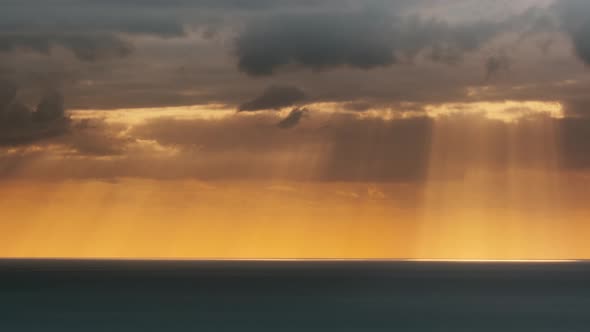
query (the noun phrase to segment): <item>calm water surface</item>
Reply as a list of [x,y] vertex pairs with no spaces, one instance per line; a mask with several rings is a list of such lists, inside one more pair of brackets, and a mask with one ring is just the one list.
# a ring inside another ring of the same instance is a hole
[[0,264],[0,331],[90,331],[172,331],[394,331],[545,332],[590,331],[590,263],[493,263],[361,262],[254,262],[62,261],[3,260]]

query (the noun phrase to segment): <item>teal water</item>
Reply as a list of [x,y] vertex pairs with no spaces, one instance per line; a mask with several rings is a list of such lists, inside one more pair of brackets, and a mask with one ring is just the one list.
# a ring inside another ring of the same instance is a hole
[[67,261],[0,260],[0,331],[123,331],[347,331],[450,331],[545,332],[590,331],[590,263],[508,263],[342,262],[198,262]]

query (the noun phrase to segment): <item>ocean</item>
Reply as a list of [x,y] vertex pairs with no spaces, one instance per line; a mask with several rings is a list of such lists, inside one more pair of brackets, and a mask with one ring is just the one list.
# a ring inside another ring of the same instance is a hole
[[63,260],[0,260],[0,332],[39,331],[113,332],[186,331],[220,332],[225,331],[301,331],[336,332],[359,331],[374,332],[386,331],[545,332],[590,332],[590,262],[512,262],[508,263],[377,261],[89,261]]

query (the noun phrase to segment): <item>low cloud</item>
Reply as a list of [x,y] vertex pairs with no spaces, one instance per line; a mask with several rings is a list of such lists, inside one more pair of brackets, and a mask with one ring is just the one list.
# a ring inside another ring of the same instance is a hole
[[57,142],[66,146],[76,155],[90,157],[101,157],[124,156],[137,141],[137,140],[125,134],[127,126],[114,124],[107,124],[104,120],[96,119],[84,119],[76,122],[71,125],[71,130]]
[[289,129],[293,128],[298,125],[301,120],[306,113],[308,113],[308,110],[303,108],[297,108],[292,110],[286,118],[280,121],[277,125],[279,128],[284,129]]
[[16,86],[10,82],[0,83],[0,145],[17,145],[30,143],[44,139],[58,136],[64,134],[69,128],[69,120],[66,116],[63,101],[61,94],[54,92],[47,93],[40,101],[35,109],[31,109],[16,99]]
[[47,34],[41,33],[37,34],[33,34],[11,33],[13,34],[0,34],[0,50],[5,52],[18,50],[31,51],[46,55],[50,54],[53,48],[58,47],[62,47],[72,52],[79,60],[86,61],[95,61],[108,58],[114,58],[123,57],[129,55],[133,49],[131,45],[120,38],[113,35],[100,34],[96,35],[90,34]]
[[246,111],[250,112],[253,111],[277,109],[291,106],[305,99],[306,95],[302,90],[293,86],[275,85],[268,88],[258,97],[239,106],[239,111]]
[[[23,152],[10,155],[0,155],[5,165],[19,165],[36,157],[45,156],[42,162],[29,163],[23,176],[57,178],[90,178],[113,179],[124,177],[163,179],[191,178],[205,180],[257,180],[272,179],[290,181],[355,182],[387,183],[421,183],[433,176],[429,171],[433,158],[444,158],[445,167],[437,170],[444,179],[460,179],[473,170],[502,173],[509,169],[515,168],[545,171],[550,167],[561,166],[560,171],[590,170],[589,138],[590,122],[586,119],[556,119],[543,116],[533,117],[514,122],[487,119],[482,115],[453,115],[437,119],[422,117],[398,119],[387,119],[348,113],[332,114],[317,112],[311,117],[286,130],[277,130],[278,113],[264,112],[246,116],[237,115],[216,119],[188,119],[158,118],[136,125],[130,129],[108,122],[77,124],[65,135],[51,140],[51,145],[36,144],[36,149],[28,150],[21,146]],[[546,144],[538,144],[547,138],[549,130],[557,135],[551,139],[556,143],[555,154],[548,155]],[[6,166],[6,173],[15,168]]]
[[555,5],[561,19],[563,27],[572,39],[577,56],[588,65],[590,65],[590,2],[583,0],[559,0]]

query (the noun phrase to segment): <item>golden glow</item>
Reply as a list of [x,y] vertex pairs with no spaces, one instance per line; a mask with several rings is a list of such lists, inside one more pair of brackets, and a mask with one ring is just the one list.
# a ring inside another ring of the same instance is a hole
[[103,119],[108,122],[125,123],[131,125],[141,123],[147,120],[159,118],[192,119],[214,119],[224,117],[235,114],[235,109],[224,105],[194,105],[192,106],[181,106],[169,107],[147,108],[115,109],[111,110],[92,110],[88,109],[82,110],[74,110],[69,112],[71,117],[76,120],[87,119]]
[[[323,156],[330,154],[330,142],[257,156],[275,160],[265,180],[237,181],[155,180],[123,178],[111,182],[92,180],[4,180],[0,188],[0,257],[233,259],[394,259],[440,261],[549,262],[590,257],[590,248],[587,244],[589,212],[584,209],[568,211],[561,208],[561,195],[568,189],[558,171],[556,133],[550,122],[529,115],[539,114],[559,117],[564,113],[560,104],[530,101],[519,102],[446,104],[426,107],[426,113],[435,118],[427,183],[385,183],[291,182],[280,180],[292,172],[312,173],[321,170]],[[235,115],[235,110],[222,106],[194,106],[158,110],[78,111],[71,113],[75,119],[99,118],[131,127],[147,120],[164,116],[179,119],[216,119]],[[67,158],[55,152],[60,146],[32,147],[46,154],[22,165],[14,175],[37,174],[46,167],[49,159]],[[163,146],[155,141],[137,139],[133,147],[152,157],[173,158],[180,152],[173,146]],[[506,121],[511,125],[502,140],[490,134],[491,118]],[[395,111],[378,109],[363,113],[349,112],[360,117],[380,117],[387,120]],[[320,113],[336,112],[338,105],[314,104]],[[19,154],[23,149],[6,149],[4,154]],[[590,184],[590,179],[581,174],[575,180]],[[467,118],[458,126],[453,115]],[[231,163],[235,155],[227,155],[223,161]],[[507,150],[506,155],[494,156],[501,149]],[[483,110],[485,117],[470,116]],[[146,161],[144,168],[158,167]],[[282,110],[276,116],[284,116],[289,110]],[[461,141],[461,150],[453,143]]]
[[455,103],[435,105],[430,105],[426,106],[426,111],[429,116],[437,117],[454,114],[479,113],[483,114],[486,118],[512,122],[526,116],[535,115],[546,115],[553,118],[563,118],[564,114],[563,106],[557,102],[529,101],[506,101],[502,102],[485,102],[463,103]]
[[[493,123],[476,118],[461,121],[451,118],[435,121],[431,151],[429,173],[419,240],[421,251],[418,256],[423,257],[472,259],[486,257],[555,259],[572,257],[577,255],[567,243],[568,239],[560,234],[565,228],[574,228],[561,208],[558,172],[557,135],[551,122],[543,119],[524,120],[511,125],[503,137],[494,136]],[[436,254],[432,256],[433,247]]]
[[[312,103],[305,106],[315,112],[328,114],[343,113],[355,115],[361,118],[373,117],[388,120],[426,115],[433,117],[437,117],[454,114],[480,113],[491,119],[495,119],[507,121],[514,121],[524,116],[535,115],[547,115],[553,118],[562,118],[564,114],[563,106],[558,102],[537,101],[533,100],[527,101],[516,101],[509,100],[494,102],[474,102],[427,104],[420,111],[420,106],[412,103],[404,103],[394,106],[374,106],[361,112],[348,109],[348,103],[338,102],[332,102]],[[195,105],[191,106],[183,106],[152,108],[143,108],[104,110],[75,110],[70,112],[73,119],[91,119],[95,118],[104,119],[110,122],[125,123],[131,125],[137,124],[147,120],[159,118],[190,119],[218,119],[236,115],[236,108],[225,105]],[[290,112],[290,108],[285,108],[273,113],[281,117],[285,116]],[[240,116],[248,116],[256,113],[244,112]]]
[[571,263],[578,262],[581,260],[545,260],[541,259],[533,260],[529,260],[521,259],[523,260],[509,259],[500,260],[488,259],[409,259],[403,261],[414,262],[431,262],[454,263],[528,263],[532,264],[539,263]]
[[[207,183],[192,181],[153,181],[128,179],[115,183],[88,181],[68,181],[61,183],[30,183],[19,181],[6,184],[0,188],[0,207],[5,221],[0,225],[0,251],[4,257],[152,258],[199,259],[262,259],[267,258],[402,259],[426,257],[430,260],[456,258],[462,260],[541,260],[580,259],[590,257],[586,241],[589,227],[585,226],[585,215],[559,227],[543,221],[533,227],[529,219],[496,222],[491,219],[475,220],[473,226],[465,227],[466,220],[440,220],[444,227],[436,226],[437,220],[422,221],[414,210],[402,207],[396,199],[377,200],[370,197],[368,188],[360,184],[313,184]],[[360,199],[338,195],[342,191],[356,192]],[[401,188],[381,188],[389,191]]]
[[358,190],[345,184],[315,185],[292,184],[295,191],[274,191],[279,184],[239,183],[204,183],[189,181],[163,181],[123,180],[119,183],[91,182],[37,183],[15,182],[1,188],[1,209],[6,220],[14,221],[0,224],[0,234],[6,234],[0,244],[0,251],[4,257],[115,257],[140,258],[144,257],[209,258],[261,258],[274,257],[323,258],[328,257],[345,258],[387,257],[394,252],[404,256],[411,255],[406,240],[411,233],[410,214],[393,207],[387,207],[369,197],[353,200],[336,195],[337,190]]

